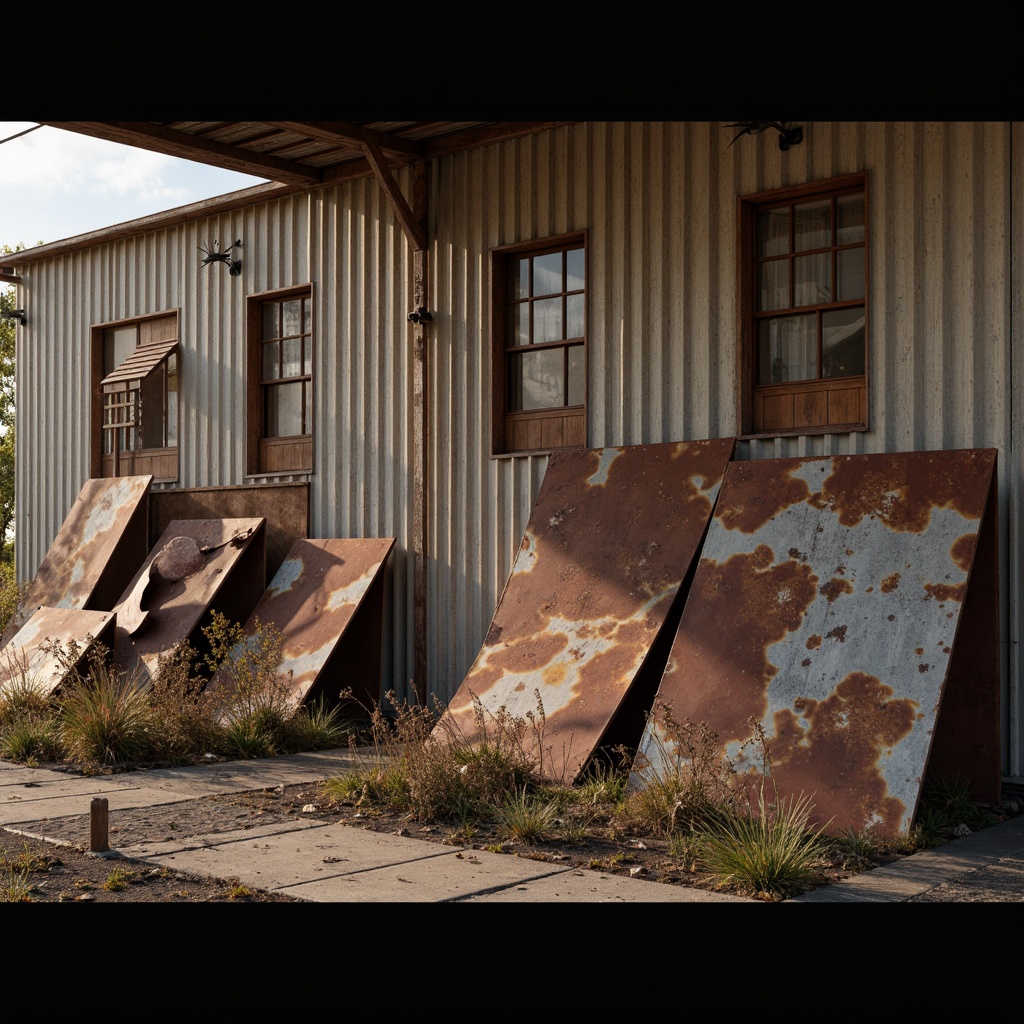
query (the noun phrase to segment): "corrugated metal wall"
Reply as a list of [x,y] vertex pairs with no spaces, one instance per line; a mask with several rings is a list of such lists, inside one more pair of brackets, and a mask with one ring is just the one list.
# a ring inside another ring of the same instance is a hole
[[[546,457],[489,458],[488,264],[490,247],[583,229],[589,231],[589,445],[620,445],[732,435],[736,424],[736,199],[740,195],[866,169],[870,174],[870,432],[739,443],[739,459],[980,446],[999,448],[1004,641],[1010,686],[1004,693],[1004,746],[1009,774],[1024,775],[1019,661],[1020,609],[1020,415],[1011,435],[1011,392],[1024,397],[1024,371],[1009,358],[1021,331],[1021,211],[1021,133],[1004,123],[809,123],[801,144],[781,153],[773,133],[740,139],[717,123],[582,123],[436,160],[430,169],[431,236],[429,414],[428,692],[451,698],[480,647],[543,478]],[[397,536],[386,596],[385,687],[411,698],[412,348],[406,314],[413,306],[410,249],[375,181],[369,178],[31,265],[23,294],[30,311],[28,356],[19,360],[19,438],[35,469],[19,473],[18,570],[38,565],[88,472],[88,325],[178,307],[182,317],[182,429],[181,486],[241,483],[244,479],[244,300],[249,294],[313,281],[317,323],[315,472],[311,476],[313,530],[318,536]],[[198,246],[238,239],[244,271],[237,279],[217,265],[200,270]]]

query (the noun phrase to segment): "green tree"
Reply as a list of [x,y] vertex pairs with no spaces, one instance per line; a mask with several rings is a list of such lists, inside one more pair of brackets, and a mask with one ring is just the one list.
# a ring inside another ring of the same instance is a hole
[[[0,562],[13,562],[13,545],[11,536],[14,528],[15,500],[15,394],[16,320],[0,318]],[[0,311],[14,310],[16,301],[16,290],[11,286],[0,291]],[[18,251],[25,246],[19,245],[13,249],[7,245],[1,245],[0,254],[5,255]]]

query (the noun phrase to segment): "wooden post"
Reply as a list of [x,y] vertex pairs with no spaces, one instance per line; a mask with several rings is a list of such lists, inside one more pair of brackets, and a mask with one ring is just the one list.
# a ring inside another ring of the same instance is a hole
[[100,853],[109,851],[108,836],[108,828],[109,822],[107,798],[95,797],[91,799],[90,818],[90,852]]

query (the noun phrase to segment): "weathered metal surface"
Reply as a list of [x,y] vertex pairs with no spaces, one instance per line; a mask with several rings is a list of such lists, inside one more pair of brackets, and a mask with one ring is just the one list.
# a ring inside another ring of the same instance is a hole
[[[974,638],[957,636],[966,598],[988,609],[986,617],[998,622],[994,560],[995,450],[969,450],[731,463],[728,469],[641,748],[655,771],[683,753],[660,714],[665,707],[677,725],[705,723],[719,736],[722,752],[756,785],[766,766],[750,720],[764,728],[773,782],[781,796],[810,796],[816,820],[836,830],[870,828],[890,837],[911,827],[944,697],[951,658],[958,641],[971,648]],[[946,762],[953,765],[958,747],[985,792],[999,794],[998,632],[989,625],[983,636],[994,651],[972,650],[975,675],[958,681],[971,692],[951,696],[983,710],[971,723],[948,723],[959,736]],[[982,542],[989,550],[977,575],[971,569]]]
[[9,684],[20,685],[24,680],[45,696],[59,689],[73,670],[87,660],[98,644],[111,650],[115,617],[112,612],[45,607],[36,610],[0,653],[0,690]]
[[[552,456],[517,558],[481,650],[437,728],[441,732],[454,728],[471,741],[482,737],[475,711],[483,712],[485,726],[502,707],[516,720],[534,716],[535,733],[524,738],[548,778],[571,781],[599,746],[624,705],[697,552],[736,441],[728,439],[558,452]],[[643,730],[643,714],[635,709],[634,744]]]
[[[279,671],[295,706],[323,697],[331,704],[345,688],[366,706],[381,699],[381,680],[383,573],[396,538],[362,538],[358,539],[309,539],[296,542],[245,624],[246,637],[255,635],[257,621],[281,632],[282,660]],[[221,669],[211,679],[209,687],[230,693],[233,687],[230,669]]]
[[198,634],[212,609],[222,613],[233,621],[245,621],[263,588],[265,572],[265,521],[261,518],[173,520],[113,609],[117,615],[113,662],[120,671],[153,678],[161,656],[183,640],[199,646]]
[[147,505],[152,475],[87,480],[27,589],[17,611],[4,631],[2,643],[6,644],[39,607],[109,610],[143,559],[148,549],[147,528]]
[[287,556],[294,541],[310,536],[310,486],[307,482],[286,484],[263,484],[157,490],[150,496],[150,542],[155,543],[173,520],[261,517],[265,519],[266,552],[268,580],[264,580],[260,592]]

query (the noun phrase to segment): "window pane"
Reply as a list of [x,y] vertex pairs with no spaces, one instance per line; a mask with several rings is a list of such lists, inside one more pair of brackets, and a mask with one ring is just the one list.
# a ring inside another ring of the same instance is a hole
[[864,247],[859,247],[848,250],[840,250],[837,255],[838,297],[840,301],[863,298],[865,294],[864,288],[865,282]]
[[822,377],[839,377],[853,375],[863,375],[865,368],[865,321],[863,308],[825,312],[822,316]]
[[507,283],[509,299],[517,299],[529,297],[529,258],[509,259],[508,264],[508,279]]
[[564,336],[562,318],[562,297],[555,298],[539,300],[533,303],[534,328],[533,342],[538,343],[563,340]]
[[568,401],[569,406],[584,404],[585,397],[584,346],[578,345],[568,348],[568,370],[569,374]]
[[303,374],[308,375],[312,375],[312,342],[310,337],[304,338],[303,349]]
[[140,391],[140,441],[143,449],[164,447],[164,363],[142,380]]
[[538,409],[561,407],[564,403],[564,371],[563,364],[564,348],[514,354],[510,359],[511,383],[510,405],[513,411],[526,411]]
[[825,247],[831,245],[831,200],[826,199],[812,202],[799,204],[794,207],[794,246],[796,251],[803,251]]
[[124,327],[112,328],[104,331],[103,376],[107,375],[115,369],[135,350],[138,338],[137,327],[133,325]]
[[312,419],[311,415],[312,403],[312,383],[310,379],[303,382],[304,396],[303,423],[303,434],[311,434]]
[[310,334],[312,330],[311,317],[311,301],[307,298],[302,299],[303,311],[303,333]]
[[563,280],[562,265],[563,257],[561,251],[541,256],[535,257],[533,263],[533,296],[563,292]]
[[291,336],[300,334],[302,330],[302,299],[295,299],[283,302],[283,313],[282,336]]
[[301,348],[301,338],[292,338],[281,342],[282,358],[281,377],[286,378],[301,376],[302,371]]
[[567,296],[566,301],[567,326],[566,333],[566,338],[582,338],[584,334],[584,298],[582,294]]
[[804,306],[824,303],[832,301],[832,295],[830,275],[831,253],[823,253],[817,255],[794,258],[794,306]]
[[758,309],[764,311],[788,308],[790,304],[788,276],[789,260],[777,260],[758,265]]
[[167,375],[166,444],[170,447],[176,446],[177,439],[178,381],[176,363],[176,355],[172,354],[167,359]]
[[779,318],[760,322],[758,330],[758,384],[768,384],[813,379],[817,378],[817,354],[816,317],[813,313],[797,316]]
[[508,343],[511,347],[530,344],[529,325],[529,303],[519,303],[511,307],[511,335]]
[[303,381],[287,384],[270,386],[265,389],[265,437],[288,437],[302,434],[302,411]]
[[864,195],[860,194],[844,196],[837,199],[837,243],[841,245],[864,241]]
[[279,343],[275,342],[264,343],[262,347],[262,379],[267,380],[272,380],[280,377],[279,356]]
[[275,302],[265,302],[262,308],[262,333],[261,337],[264,339],[279,337],[279,315],[280,304]]
[[585,256],[583,248],[566,251],[566,276],[565,289],[569,291],[585,289]]
[[757,235],[756,256],[774,256],[788,253],[789,243],[789,211],[787,207],[771,210],[759,211],[757,215]]

